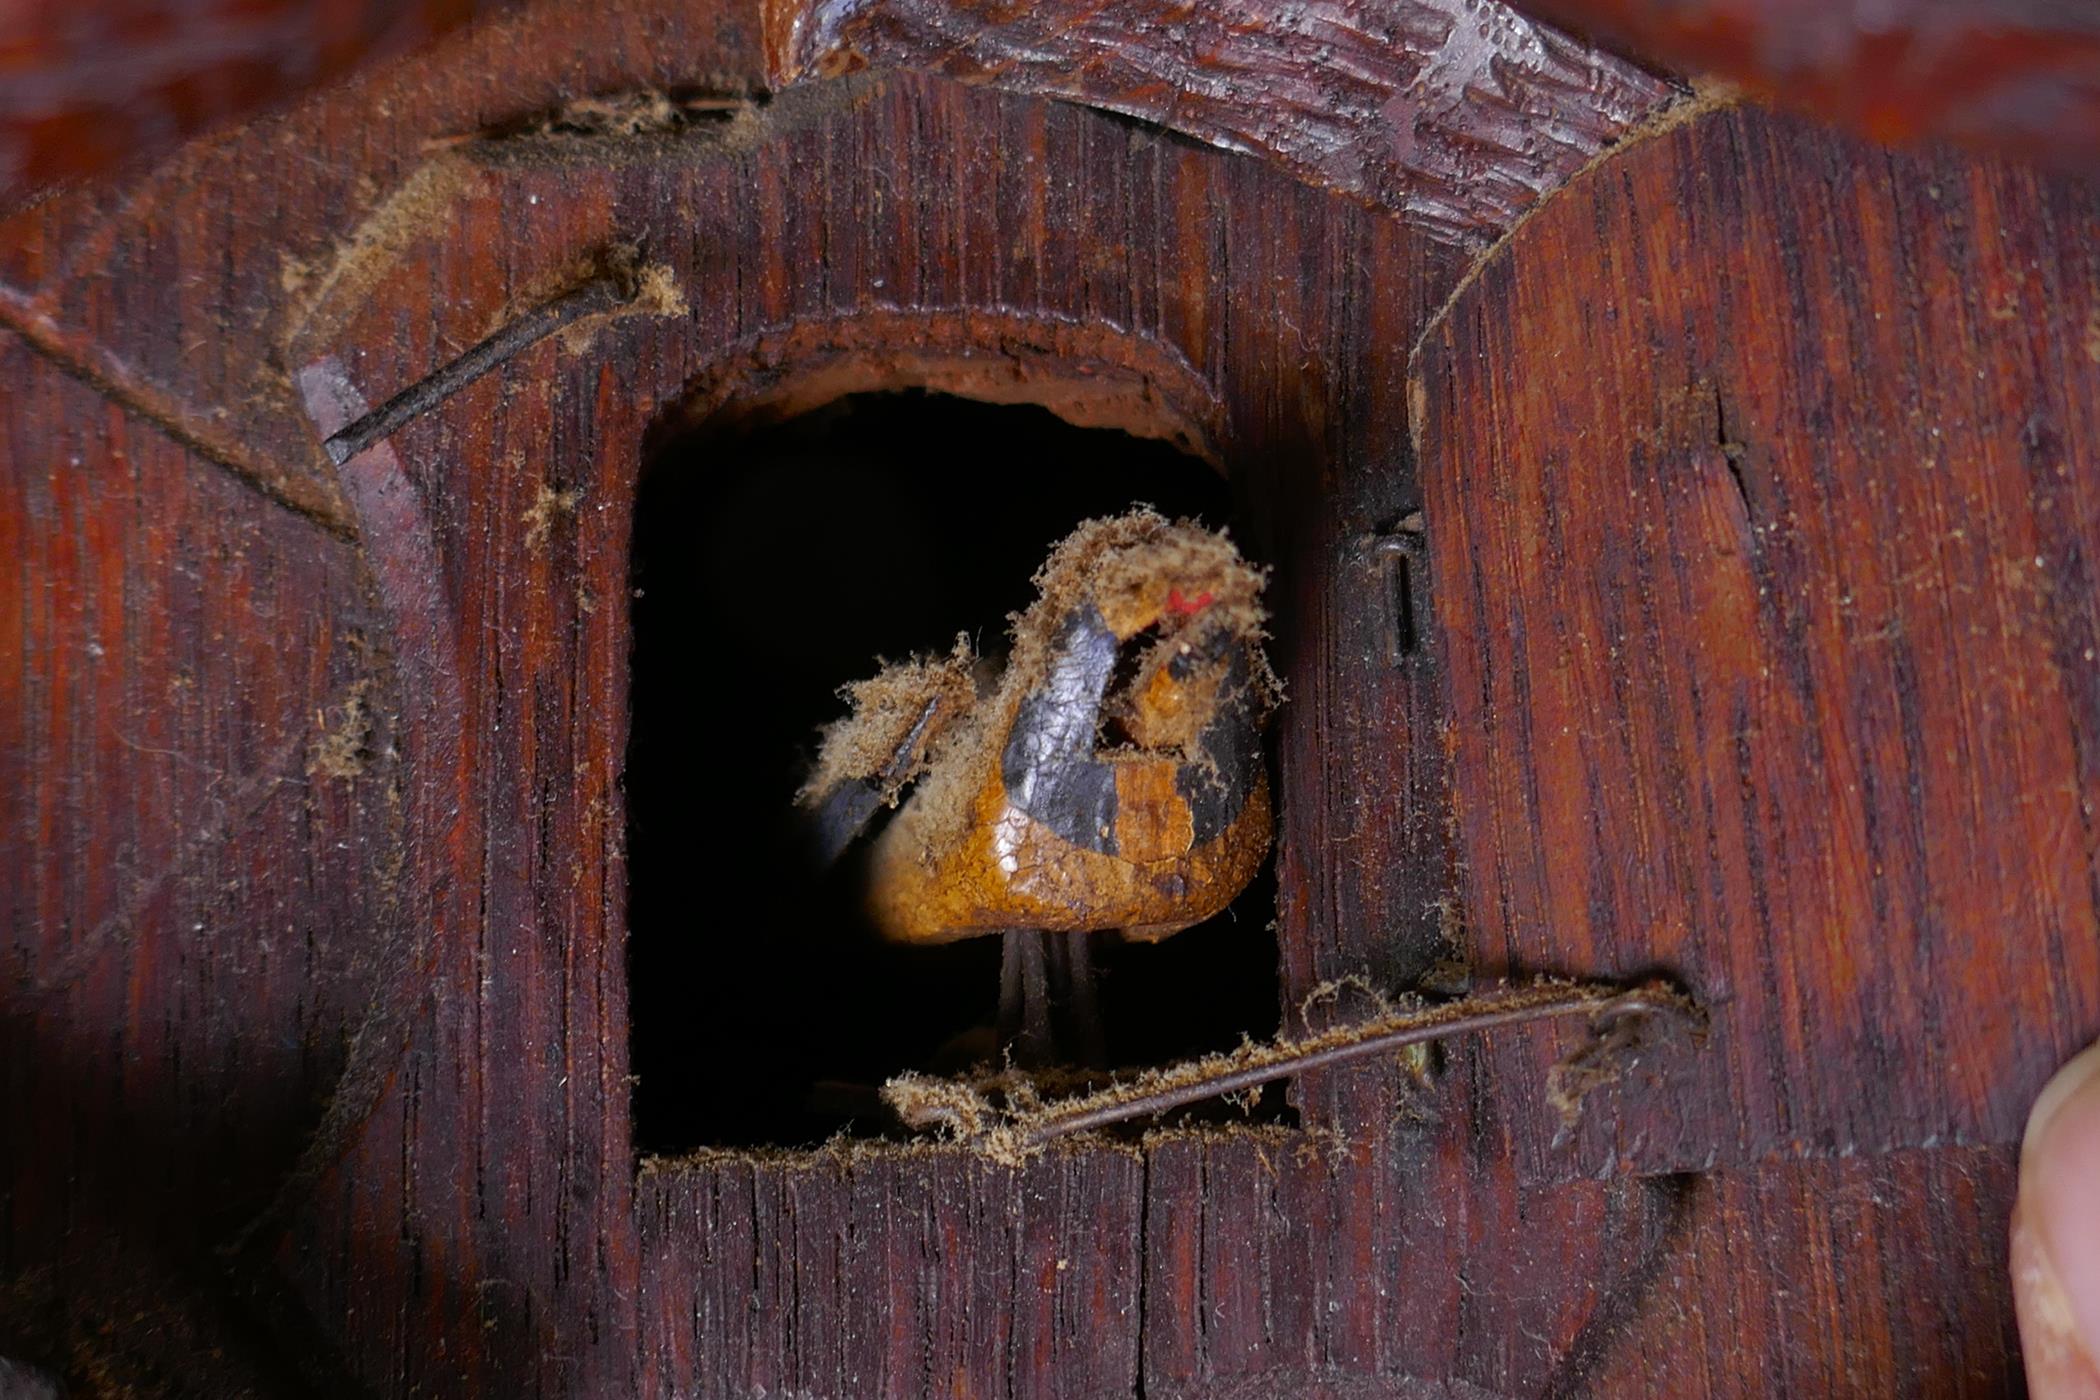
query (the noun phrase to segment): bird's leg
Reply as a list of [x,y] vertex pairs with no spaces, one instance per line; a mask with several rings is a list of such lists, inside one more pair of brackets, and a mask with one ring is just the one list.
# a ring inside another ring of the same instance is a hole
[[1019,928],[1003,934],[999,1026],[1000,1041],[1017,1067],[1032,1070],[1054,1065],[1102,1067],[1106,1056],[1088,935]]
[[998,1027],[1000,1044],[1019,1068],[1039,1069],[1053,1062],[1055,1048],[1043,930],[1030,928],[1007,930],[1003,935]]
[[1054,1012],[1063,1011],[1053,1021],[1064,1063],[1084,1068],[1103,1068],[1106,1062],[1105,1034],[1100,1015],[1091,951],[1093,935],[1082,933],[1047,934],[1048,985]]

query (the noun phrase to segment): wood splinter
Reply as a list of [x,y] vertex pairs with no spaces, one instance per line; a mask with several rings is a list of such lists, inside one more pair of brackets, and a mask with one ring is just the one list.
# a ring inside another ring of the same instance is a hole
[[1483,991],[1451,1002],[1393,1008],[1367,1019],[1302,1037],[1243,1043],[1237,1050],[1157,1069],[1080,1094],[1046,1102],[1028,1076],[1008,1072],[972,1082],[903,1074],[884,1085],[882,1098],[905,1126],[918,1131],[943,1131],[960,1144],[1006,1165],[1018,1165],[1058,1138],[1152,1117],[1202,1101],[1244,1092],[1310,1070],[1346,1063],[1469,1032],[1555,1019],[1588,1018],[1590,1039],[1549,1073],[1548,1099],[1562,1114],[1564,1131],[1577,1120],[1586,1093],[1627,1071],[1657,1024],[1699,1036],[1705,1028],[1705,1013],[1689,996],[1660,981],[1634,986],[1546,980]]

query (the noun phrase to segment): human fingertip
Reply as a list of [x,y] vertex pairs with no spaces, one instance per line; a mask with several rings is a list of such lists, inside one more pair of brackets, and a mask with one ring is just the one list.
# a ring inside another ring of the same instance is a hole
[[2100,1400],[2100,1043],[2067,1062],[2045,1088],[2031,1112],[2021,1152],[2019,1192],[2012,1223],[2010,1260],[2015,1301],[2030,1392],[2038,1400]]

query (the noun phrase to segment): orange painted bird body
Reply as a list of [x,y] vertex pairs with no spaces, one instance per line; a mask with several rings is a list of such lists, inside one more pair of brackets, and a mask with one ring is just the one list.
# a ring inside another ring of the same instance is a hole
[[1258,871],[1271,840],[1272,811],[1259,731],[1276,693],[1260,651],[1260,576],[1220,534],[1140,512],[1086,525],[1058,547],[1037,577],[1040,600],[1015,622],[1013,655],[1001,680],[938,739],[917,790],[874,844],[868,867],[868,912],[883,937],[907,943],[935,943],[1018,929],[1079,933],[1118,930],[1138,940],[1164,937],[1221,912]]

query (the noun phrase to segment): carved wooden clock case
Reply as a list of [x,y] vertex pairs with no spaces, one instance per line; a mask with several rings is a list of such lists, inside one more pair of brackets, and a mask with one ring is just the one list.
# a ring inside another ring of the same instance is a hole
[[[2004,1238],[2024,1110],[2053,1067],[2100,1031],[2100,610],[2091,569],[2100,537],[2100,194],[2076,177],[1940,147],[1899,150],[1684,82],[1484,0],[1312,7],[620,0],[523,8],[113,180],[63,188],[0,220],[0,791],[7,792],[0,1075],[0,1347],[88,1395],[1970,1395],[2019,1390]],[[1572,1133],[1544,1105],[1564,1031],[1526,1030],[1448,1045],[1423,1079],[1396,1062],[1306,1073],[1254,1118],[1073,1141],[1012,1169],[949,1146],[830,1131],[800,1106],[846,1046],[902,1061],[963,1024],[978,965],[831,950],[795,876],[750,855],[794,783],[758,737],[837,681],[807,659],[860,644],[836,622],[953,565],[992,631],[1057,517],[1144,499],[1208,510],[1271,567],[1278,851],[1237,928],[1127,972],[1127,1019],[1173,1025],[1163,1055],[1346,1014],[1320,987],[1538,973],[1673,977],[1706,1006],[1710,1032],[1594,1093]],[[391,401],[387,432],[323,443]]]

